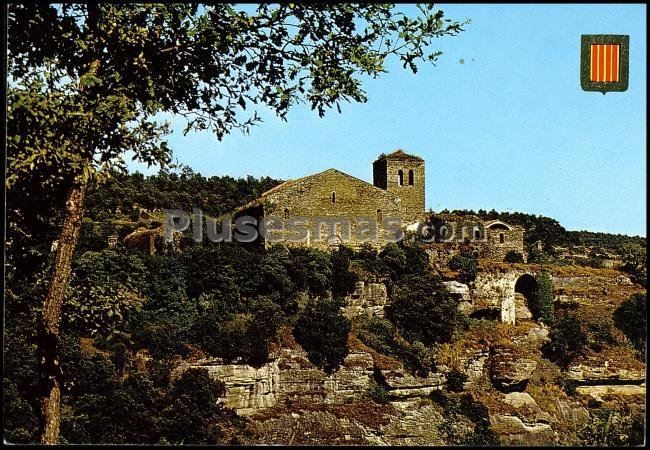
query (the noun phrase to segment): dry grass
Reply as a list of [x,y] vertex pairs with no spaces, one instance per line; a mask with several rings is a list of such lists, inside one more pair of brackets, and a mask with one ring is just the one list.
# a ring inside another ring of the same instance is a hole
[[529,350],[526,345],[520,344],[514,344],[515,338],[527,335],[530,330],[538,326],[535,322],[529,321],[522,321],[513,326],[501,322],[486,320],[480,320],[471,325],[470,329],[465,332],[452,342],[436,346],[434,351],[436,361],[440,364],[444,364],[454,368],[458,363],[459,359],[494,346],[505,347],[512,347],[519,355],[528,354]]
[[403,366],[401,362],[395,358],[380,353],[366,345],[361,341],[352,333],[348,336],[348,345],[351,352],[368,352],[372,357],[374,366],[382,370],[396,370],[402,368]]
[[539,272],[546,271],[550,273],[554,276],[560,276],[565,277],[574,276],[578,277],[595,276],[614,278],[621,275],[627,275],[619,270],[604,268],[595,268],[584,266],[552,264],[536,264],[512,263],[498,262],[486,259],[478,259],[478,269],[490,272],[495,271],[505,272],[514,269]]
[[277,418],[281,416],[293,413],[316,412],[326,412],[332,414],[339,419],[346,419],[350,421],[354,421],[370,428],[377,429],[390,423],[391,419],[399,414],[395,407],[390,404],[382,405],[378,404],[367,398],[363,398],[344,404],[332,404],[316,403],[310,400],[304,399],[299,399],[286,402],[264,410],[250,417],[251,421],[262,422]]
[[83,354],[88,355],[100,355],[106,357],[110,357],[110,352],[102,350],[94,346],[94,338],[82,337],[80,340],[80,350]]
[[296,341],[293,335],[293,328],[290,326],[285,324],[280,327],[278,331],[278,335],[277,342],[272,344],[271,351],[276,351],[282,348],[296,349],[300,349],[301,347]]

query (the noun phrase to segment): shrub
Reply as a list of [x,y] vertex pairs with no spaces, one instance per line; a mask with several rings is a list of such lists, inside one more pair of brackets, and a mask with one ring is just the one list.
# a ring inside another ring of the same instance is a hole
[[643,446],[645,438],[644,425],[644,421],[642,416],[633,417],[629,415],[623,415],[614,411],[605,409],[595,412],[590,422],[578,430],[577,434],[583,446],[613,446],[617,447],[630,446]]
[[387,390],[382,386],[376,384],[367,388],[365,393],[368,398],[372,399],[375,403],[382,404],[388,404],[390,400],[390,396]]
[[332,272],[332,263],[328,254],[313,248],[301,247],[297,247],[289,249],[290,257],[288,270],[298,290],[305,291],[314,296],[325,296],[331,288]]
[[357,336],[362,342],[378,352],[385,355],[394,356],[399,356],[400,352],[400,346],[395,337],[396,331],[394,325],[388,320],[375,316],[371,318],[361,318],[357,323],[357,328],[356,332]]
[[322,369],[327,373],[331,373],[338,369],[349,352],[348,343],[348,337],[350,329],[350,323],[342,314],[338,303],[332,299],[325,298],[321,299],[310,299],[303,310],[299,315],[294,328],[294,336],[297,341],[307,353],[309,359],[313,364]]
[[620,306],[614,313],[614,323],[626,336],[635,349],[642,355],[645,360],[646,353],[647,313],[647,295],[638,293],[633,295]]
[[416,376],[426,377],[430,371],[435,370],[435,359],[431,348],[419,341],[415,341],[410,345],[403,346],[400,350],[400,357],[404,362],[405,366],[413,372]]
[[556,320],[549,334],[550,342],[545,345],[544,352],[547,357],[564,369],[568,367],[573,360],[584,353],[588,344],[588,337],[582,329],[581,322],[575,315],[568,315]]
[[554,311],[553,300],[554,300],[552,283],[550,275],[546,272],[542,272],[535,278],[537,285],[536,290],[532,298],[531,311],[534,317],[541,319],[546,324],[551,325],[554,319]]
[[123,331],[123,326],[131,315],[141,309],[148,299],[143,294],[147,272],[142,258],[138,255],[126,255],[111,249],[106,249],[100,252],[86,252],[76,259],[74,265],[74,273],[64,309],[65,328],[85,336],[93,335],[106,337],[118,331]]
[[393,289],[389,318],[397,327],[401,335],[411,342],[420,341],[426,346],[447,342],[451,339],[458,324],[460,315],[456,301],[447,293],[438,277],[429,273],[419,275],[407,275],[395,285]]
[[628,244],[623,246],[622,250],[623,256],[623,263],[622,268],[625,272],[629,273],[632,280],[636,283],[645,287],[647,284],[647,260],[645,244],[641,245]]
[[460,272],[459,280],[464,283],[469,283],[474,281],[476,277],[477,269],[476,262],[474,258],[469,256],[455,255],[450,259],[448,264],[450,269],[456,271]]
[[602,351],[603,346],[616,344],[616,340],[612,324],[608,321],[600,321],[596,322],[588,323],[588,336],[590,340],[590,347],[594,350],[598,352]]
[[446,376],[447,381],[446,385],[448,390],[455,392],[461,392],[464,387],[464,383],[468,380],[468,376],[457,368],[453,368]]
[[579,258],[575,259],[576,264],[582,266],[597,268],[602,268],[603,266],[603,259],[595,256],[590,256],[586,258],[583,258],[585,259]]
[[399,336],[393,323],[388,320],[377,317],[363,318],[357,322],[356,331],[356,335],[362,342],[383,355],[388,355],[397,358],[403,362],[405,366],[417,375],[426,376],[430,370],[435,368],[434,360],[431,350],[417,340],[411,344]]
[[160,428],[166,444],[206,444],[210,445],[223,444],[225,435],[222,425],[242,425],[240,421],[231,410],[226,409],[217,402],[225,393],[224,384],[211,378],[205,369],[188,369],[173,384],[171,389],[164,401],[160,421]]
[[183,355],[183,347],[189,342],[187,334],[193,323],[194,314],[184,314],[172,315],[164,311],[146,311],[141,313],[129,322],[129,327],[131,331],[131,338],[136,349],[143,348],[147,349],[152,357],[158,359],[168,358],[176,354]]
[[358,279],[357,275],[349,271],[351,258],[354,253],[352,250],[345,246],[341,246],[331,254],[332,271],[332,278],[331,282],[332,290],[332,295],[335,297],[345,297],[354,290],[356,283]]
[[254,366],[259,366],[267,361],[271,343],[275,341],[281,321],[281,312],[279,307],[270,299],[266,297],[258,297],[251,302],[247,309],[241,310],[235,310],[222,299],[214,300],[205,312],[199,316],[192,330],[193,341],[198,343],[202,349],[215,356],[220,357],[227,361],[231,361],[237,358],[242,358],[245,362]]
[[[442,394],[431,395],[431,398],[443,407],[444,417],[441,427],[441,431],[446,440],[450,445],[459,446],[499,446],[499,442],[498,435],[489,428],[489,417],[487,407],[480,402],[476,400],[469,394],[462,394],[459,399],[456,395],[447,397]],[[474,424],[474,430],[466,434],[460,434],[458,429],[454,425],[459,423],[460,416],[464,416]]]

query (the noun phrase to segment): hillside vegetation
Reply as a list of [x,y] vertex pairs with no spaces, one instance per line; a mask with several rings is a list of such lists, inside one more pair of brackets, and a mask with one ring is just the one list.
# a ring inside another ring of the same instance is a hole
[[[89,193],[80,246],[73,263],[73,278],[65,302],[60,347],[64,374],[62,440],[67,443],[235,444],[249,442],[251,421],[215,401],[224,395],[224,384],[210,379],[202,369],[191,370],[178,377],[171,376],[178,361],[208,357],[261,367],[276,348],[289,341],[305,350],[310,363],[329,374],[337,371],[353,345],[373,353],[375,360],[405,367],[413,377],[427,377],[463,348],[501,345],[534,327],[529,323],[510,329],[502,324],[470,318],[458,310],[457,300],[446,292],[439,276],[431,272],[425,251],[414,244],[392,244],[378,252],[367,246],[357,251],[343,247],[329,253],[307,248],[260,248],[235,244],[192,243],[179,254],[170,248],[152,255],[122,245],[107,247],[108,235],[124,235],[139,226],[157,226],[150,213],[161,208],[200,209],[216,216],[252,199],[279,182],[269,178],[204,177],[187,170],[180,174],[164,173],[147,177],[137,174],[119,176]],[[37,419],[36,311],[52,256],[49,244],[33,245],[32,233],[38,228],[51,237],[55,220],[19,214],[19,208],[10,209],[8,240],[16,251],[8,261],[5,316],[4,427],[9,442],[34,442]],[[601,317],[573,304],[559,309],[555,323],[550,312],[545,313],[552,325],[549,344],[542,355],[526,347],[532,358],[558,371],[551,383],[566,397],[561,370],[573,362],[601,354],[617,354],[636,370],[643,363],[646,295],[638,294]],[[463,393],[464,375],[450,375],[448,396],[425,399],[425,403],[442,415],[440,433],[447,428],[444,423],[459,420],[468,429],[437,437],[442,444],[497,444],[499,439],[489,426],[486,406],[496,401],[496,391],[488,387]],[[392,304],[386,318],[348,320],[341,311],[361,272],[385,283]],[[362,403],[326,407],[304,406],[338,418],[375,411],[392,411],[385,388],[377,384]],[[582,232],[564,232],[554,246],[574,242],[611,251],[640,243],[642,239]],[[555,220],[523,214],[482,215],[530,227],[526,241],[547,240],[555,231],[564,230]],[[592,421],[576,443],[598,443],[603,422]],[[546,381],[532,381],[542,402]],[[630,413],[623,415],[628,427],[639,426]],[[636,442],[633,428],[622,443]]]

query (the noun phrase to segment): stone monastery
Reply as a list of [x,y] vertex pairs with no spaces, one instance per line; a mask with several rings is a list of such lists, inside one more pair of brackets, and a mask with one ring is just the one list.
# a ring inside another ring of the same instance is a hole
[[[259,220],[265,219],[281,226],[268,235],[264,244],[269,245],[270,235],[275,243],[325,248],[344,245],[356,248],[367,242],[376,247],[384,246],[400,229],[405,236],[418,235],[425,238],[432,261],[444,264],[455,254],[463,252],[479,257],[502,261],[509,252],[517,253],[526,258],[523,242],[523,228],[498,221],[484,221],[475,216],[458,216],[425,212],[425,161],[421,158],[398,150],[392,153],[380,155],[373,165],[373,184],[369,183],[335,169],[331,169],[301,178],[287,181],[265,192],[258,198],[236,210],[235,216],[252,216]],[[301,226],[292,228],[292,220]]]

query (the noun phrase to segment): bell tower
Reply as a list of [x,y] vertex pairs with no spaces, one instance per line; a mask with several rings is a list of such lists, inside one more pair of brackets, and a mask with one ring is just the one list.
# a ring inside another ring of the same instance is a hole
[[414,220],[425,211],[425,181],[424,160],[416,156],[407,154],[401,149],[387,155],[382,154],[373,164],[373,184],[377,187],[381,188],[397,195],[401,198],[402,222]]

